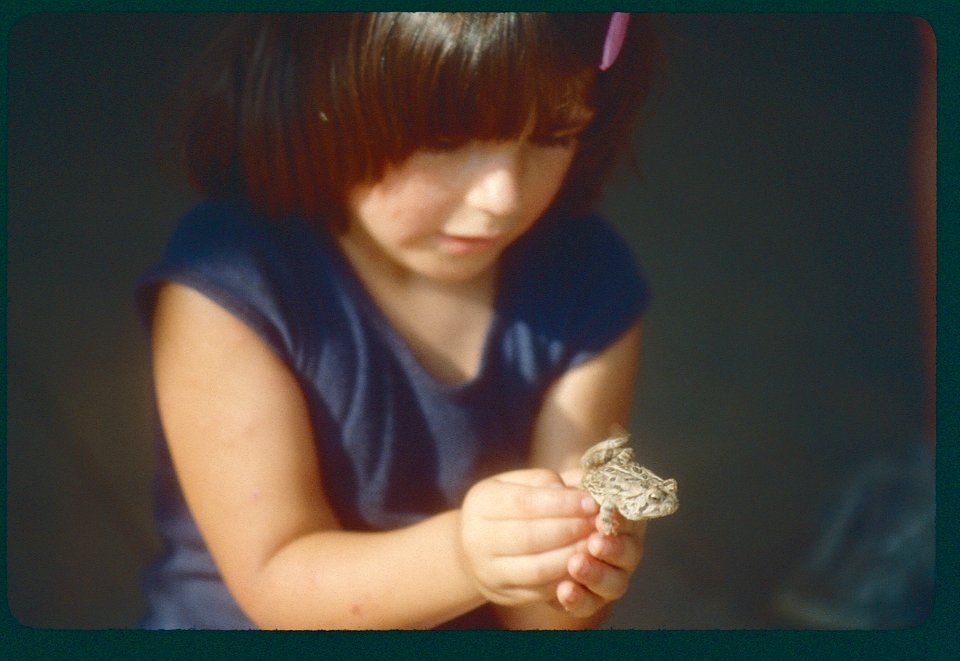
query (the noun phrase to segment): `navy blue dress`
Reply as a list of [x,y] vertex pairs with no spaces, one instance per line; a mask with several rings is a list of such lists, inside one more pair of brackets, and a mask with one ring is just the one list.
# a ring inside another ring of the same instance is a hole
[[[254,330],[296,376],[306,396],[329,499],[345,529],[378,530],[406,526],[434,513],[458,507],[470,485],[487,476],[526,465],[529,436],[545,393],[558,376],[604,349],[638,319],[649,300],[647,289],[624,241],[596,216],[546,217],[505,252],[494,312],[476,378],[454,385],[439,382],[426,372],[365,290],[330,236],[322,228],[294,217],[278,221],[265,220],[240,200],[210,200],[193,209],[181,220],[161,261],[143,276],[137,288],[137,306],[148,328],[159,284],[173,281],[192,287],[227,309]],[[255,628],[228,592],[185,503],[159,429],[159,471],[156,483],[156,517],[165,552],[146,572],[143,585],[150,609],[141,625],[148,628]],[[482,609],[449,626],[495,626]]]

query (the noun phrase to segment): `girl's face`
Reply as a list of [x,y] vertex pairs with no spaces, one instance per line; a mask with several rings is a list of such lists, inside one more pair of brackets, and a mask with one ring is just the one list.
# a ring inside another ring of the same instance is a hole
[[346,231],[339,236],[340,243],[356,267],[372,266],[382,273],[386,266],[394,277],[417,276],[441,282],[464,282],[489,274],[504,249],[526,231],[542,216],[560,189],[575,152],[577,134],[589,123],[590,113],[586,110],[583,123],[543,138],[527,135],[508,141],[475,141],[447,150],[418,150],[399,166],[389,166],[380,181],[355,187],[348,196],[349,218]]

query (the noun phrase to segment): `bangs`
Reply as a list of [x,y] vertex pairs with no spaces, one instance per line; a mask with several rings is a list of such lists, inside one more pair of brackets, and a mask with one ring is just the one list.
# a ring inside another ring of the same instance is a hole
[[598,34],[606,29],[601,17],[599,29],[585,29],[582,20],[578,31],[555,15],[482,13],[470,15],[442,13],[398,13],[372,17],[359,66],[359,91],[366,125],[390,161],[402,160],[418,147],[457,146],[474,139],[497,140],[516,138],[532,126],[534,135],[547,135],[578,125],[592,104],[591,94],[600,50]]
[[617,65],[600,74],[598,68],[610,14],[386,13],[241,14],[203,54],[184,90],[186,103],[178,141],[191,184],[205,195],[244,195],[270,218],[296,213],[339,226],[345,216],[344,202],[352,186],[380,179],[389,164],[398,164],[419,148],[453,148],[473,140],[508,140],[532,131],[532,137],[550,138],[578,131],[577,150],[565,183],[555,201],[555,208],[574,213],[593,204],[618,155],[630,141],[624,139],[646,97],[660,63],[658,42],[649,17],[633,16]]

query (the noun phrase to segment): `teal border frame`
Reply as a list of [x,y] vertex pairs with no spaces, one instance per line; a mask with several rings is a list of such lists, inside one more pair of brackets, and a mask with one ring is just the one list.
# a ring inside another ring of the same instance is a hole
[[[960,28],[960,4],[953,0],[907,2],[895,0],[694,1],[606,3],[588,9],[618,9],[662,13],[900,13],[924,18],[936,33],[938,50],[937,283],[937,508],[938,512],[936,597],[932,616],[918,628],[884,631],[814,631],[800,630],[524,632],[233,632],[102,630],[94,631],[35,629],[19,624],[4,601],[0,613],[0,652],[6,658],[73,659],[105,655],[116,658],[189,658],[208,653],[230,654],[240,658],[425,658],[628,658],[793,659],[837,657],[883,659],[960,658],[957,630],[960,619],[958,540],[956,479],[958,463],[960,336],[957,327],[957,285],[960,274],[957,208],[960,179],[957,164],[957,147]],[[309,11],[344,8],[300,0],[272,2],[229,2],[214,0],[133,2],[120,0],[53,0],[6,3],[0,10],[0,53],[4,54],[0,75],[2,170],[6,181],[8,33],[19,19],[35,13],[96,12],[164,12]],[[402,9],[463,9],[462,3],[406,2]],[[360,2],[349,9],[372,10],[392,8],[385,3]],[[534,10],[572,9],[570,3],[538,3]],[[515,3],[483,2],[483,10],[515,9]],[[6,231],[0,241],[0,259],[7,265]],[[2,556],[6,567],[6,520],[4,507]],[[0,577],[0,594],[7,595],[6,570]],[[0,473],[0,492],[6,494],[6,470]],[[0,297],[0,314],[6,323],[6,299]],[[0,198],[6,220],[7,200],[4,186]],[[5,363],[7,349],[5,332],[0,343]],[[6,378],[0,387],[6,396]]]

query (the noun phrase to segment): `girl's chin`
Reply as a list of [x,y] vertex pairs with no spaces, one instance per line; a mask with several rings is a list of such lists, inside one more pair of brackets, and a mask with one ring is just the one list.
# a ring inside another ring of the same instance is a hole
[[444,254],[436,255],[431,259],[419,260],[414,264],[409,265],[411,271],[422,277],[444,283],[455,284],[460,284],[484,278],[494,271],[497,263],[496,254],[492,253],[481,252],[456,255]]

